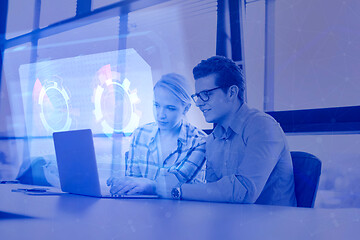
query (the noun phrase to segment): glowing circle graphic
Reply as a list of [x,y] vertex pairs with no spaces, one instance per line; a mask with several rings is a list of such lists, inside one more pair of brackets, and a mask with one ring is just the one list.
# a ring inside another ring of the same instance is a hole
[[50,132],[53,131],[65,131],[70,129],[71,121],[69,114],[69,97],[66,91],[60,86],[55,82],[50,81],[45,83],[40,92],[38,102],[40,106],[40,118],[46,130]]
[[[130,82],[126,77],[121,84],[117,79],[107,79],[104,84],[98,85],[95,90],[94,99],[95,108],[94,112],[97,122],[101,122],[103,132],[108,135],[112,134],[113,132],[118,133],[122,132],[126,135],[131,134],[139,125],[140,118],[139,114],[136,110],[135,106],[140,100],[137,95],[136,90],[130,91]],[[115,72],[113,75],[116,76]]]

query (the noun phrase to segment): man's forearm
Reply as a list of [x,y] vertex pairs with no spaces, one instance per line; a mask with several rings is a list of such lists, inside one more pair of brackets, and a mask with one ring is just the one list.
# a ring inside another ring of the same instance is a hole
[[[240,183],[238,182],[235,183],[235,176],[228,176],[223,178],[216,182],[201,184],[203,183],[195,184],[182,184],[182,198],[188,200],[212,201],[219,202],[236,202],[241,203],[244,198],[246,190],[240,190],[239,186]],[[233,189],[238,187],[239,189]]]

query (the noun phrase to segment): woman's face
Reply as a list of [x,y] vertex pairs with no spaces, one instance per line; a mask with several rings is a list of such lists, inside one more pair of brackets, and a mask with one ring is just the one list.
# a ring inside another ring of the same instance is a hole
[[187,110],[183,103],[169,90],[163,87],[159,86],[154,89],[154,116],[158,125],[161,130],[169,130],[174,129],[179,126],[179,125]]

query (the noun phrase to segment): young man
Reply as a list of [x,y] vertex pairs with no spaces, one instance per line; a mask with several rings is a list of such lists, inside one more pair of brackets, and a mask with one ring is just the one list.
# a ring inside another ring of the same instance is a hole
[[294,189],[294,180],[292,162],[285,135],[278,123],[270,116],[257,110],[249,108],[244,100],[245,81],[240,68],[231,60],[224,57],[215,56],[201,62],[193,70],[196,93],[191,96],[202,112],[207,122],[214,123],[215,127],[213,131],[206,140],[206,184],[182,184],[172,190],[173,198],[212,201],[244,203],[251,203],[296,206],[296,201]]

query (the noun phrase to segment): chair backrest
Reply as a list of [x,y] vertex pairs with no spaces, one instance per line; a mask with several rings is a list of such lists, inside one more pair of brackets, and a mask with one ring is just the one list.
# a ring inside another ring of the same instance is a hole
[[304,152],[292,151],[291,154],[293,166],[295,185],[295,193],[297,201],[297,207],[307,207],[311,208],[315,206],[314,205],[315,200],[321,172],[321,161],[315,156],[309,153]]
[[42,157],[37,157],[39,158],[33,158],[26,161],[24,161],[23,165],[20,169],[17,177],[16,178],[20,183],[25,184],[34,185],[47,186],[51,186],[51,185],[47,180],[45,176],[43,168],[46,164],[46,160]]

